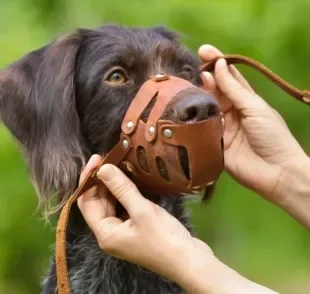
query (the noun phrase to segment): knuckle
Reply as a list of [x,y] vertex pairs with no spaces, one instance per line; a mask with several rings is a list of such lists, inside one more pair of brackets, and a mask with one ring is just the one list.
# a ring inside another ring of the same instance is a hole
[[152,219],[156,218],[160,209],[160,208],[157,204],[149,203],[145,205],[144,204],[142,208],[141,205],[137,210],[136,217],[140,219]]
[[123,183],[117,183],[117,187],[115,189],[115,196],[119,198],[120,198],[129,193],[131,193],[133,192],[133,188],[131,183],[127,182]]
[[98,240],[98,244],[100,248],[101,249],[106,252],[110,252],[110,251],[114,250],[114,246],[111,244],[113,244],[110,239],[110,242],[109,239],[105,238]]
[[153,204],[155,205],[152,205],[149,213],[153,213],[151,214],[157,215],[161,213],[162,212],[162,208],[157,204]]
[[147,205],[142,207],[141,206],[135,210],[135,218],[140,219],[147,219],[150,215],[150,210],[148,206]]

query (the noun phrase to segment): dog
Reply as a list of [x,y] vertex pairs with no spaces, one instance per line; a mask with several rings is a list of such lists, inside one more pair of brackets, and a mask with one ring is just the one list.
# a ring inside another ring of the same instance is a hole
[[[140,28],[128,28],[116,25],[104,25],[94,29],[79,29],[72,33],[64,35],[45,46],[26,55],[0,72],[0,117],[19,144],[29,167],[29,172],[43,208],[47,211],[58,213],[65,202],[77,187],[81,171],[92,154],[105,154],[118,142],[122,120],[132,100],[143,83],[152,75],[163,73],[180,77],[189,81],[198,86],[203,85],[199,68],[201,61],[180,43],[178,34],[164,27]],[[94,236],[83,219],[78,208],[74,205],[69,223],[67,240],[69,276],[73,294],[96,293],[114,294],[142,293],[184,293],[184,290],[174,283],[141,267],[113,257],[103,252],[99,247]],[[202,91],[200,95],[170,102],[163,117],[178,123],[189,123],[203,120],[219,112],[218,104],[212,96]],[[192,234],[194,234],[184,207],[184,198],[171,195],[158,195],[153,191],[143,191],[143,195],[158,204],[181,221]],[[47,294],[57,293],[57,286],[54,257],[46,277],[42,284],[42,293]],[[186,153],[181,150],[182,164],[185,175],[188,171]],[[52,194],[58,204],[53,209],[49,205]],[[213,186],[207,189],[206,194],[212,194]],[[142,118],[147,119],[149,111],[145,111]],[[142,166],[145,156],[140,154]]]

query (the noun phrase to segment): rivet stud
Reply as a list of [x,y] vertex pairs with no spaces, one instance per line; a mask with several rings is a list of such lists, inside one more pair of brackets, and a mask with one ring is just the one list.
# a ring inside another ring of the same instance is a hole
[[172,138],[173,134],[172,130],[168,129],[165,129],[163,133],[164,136],[169,139]]
[[122,142],[122,144],[124,148],[124,149],[128,149],[129,147],[129,143],[125,138]]
[[222,121],[222,125],[225,126],[225,118],[223,116],[221,120]]
[[127,122],[126,126],[127,130],[131,130],[133,128],[134,124],[132,121],[128,121],[130,122]]
[[153,126],[149,127],[148,132],[148,134],[152,136],[155,132],[155,128],[156,127]]
[[155,78],[158,79],[160,79],[164,77],[164,75],[162,74],[156,74]]

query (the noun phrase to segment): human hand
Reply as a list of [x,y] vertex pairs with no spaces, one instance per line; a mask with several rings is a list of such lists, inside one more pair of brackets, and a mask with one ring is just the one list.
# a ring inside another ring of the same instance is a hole
[[[310,165],[310,160],[301,147],[292,135],[282,117],[259,96],[254,91],[234,66],[227,66],[225,59],[220,59],[216,64],[213,77],[210,73],[205,73],[205,87],[215,95],[223,106],[226,120],[226,127],[224,136],[225,146],[225,169],[240,183],[262,195],[267,199],[278,204],[285,202],[287,194],[296,192],[288,188],[287,182],[294,182],[296,186],[307,181],[305,174]],[[224,55],[214,47],[209,45],[202,45],[199,50],[199,55],[203,61],[207,62]]]
[[[165,210],[142,196],[135,186],[117,167],[110,165],[103,165],[98,173],[98,176],[104,184],[95,186],[82,195],[78,200],[78,205],[84,217],[90,228],[94,233],[102,250],[114,256],[142,266],[165,277],[172,281],[176,282],[186,289],[188,282],[181,278],[188,269],[189,262],[187,261],[190,255],[192,260],[195,259],[199,260],[204,256],[211,264],[215,258],[210,248],[203,242],[191,236],[188,230],[174,217]],[[93,170],[97,168],[101,162],[100,156],[94,155],[87,164],[81,176],[80,182]],[[125,221],[117,217],[115,211],[115,201],[117,200],[122,204],[130,217]]]
[[[117,167],[110,165],[103,165],[97,175],[104,184],[92,187],[78,199],[78,205],[86,221],[98,240],[99,246],[106,252],[114,256],[144,267],[180,285],[189,294],[210,294],[214,293],[231,294],[255,293],[270,294],[275,293],[244,278],[226,266],[217,259],[210,248],[203,242],[193,237],[179,221],[162,208],[142,196],[135,186]],[[92,171],[101,165],[101,157],[95,154],[90,159],[81,176],[80,183]],[[117,217],[115,213],[115,200],[120,202],[128,212],[129,218],[124,221]]]

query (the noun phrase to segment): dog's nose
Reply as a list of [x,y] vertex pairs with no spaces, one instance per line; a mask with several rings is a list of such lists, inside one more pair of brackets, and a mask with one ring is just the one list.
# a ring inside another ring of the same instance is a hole
[[219,106],[215,99],[207,94],[203,93],[198,93],[187,97],[182,97],[182,99],[178,100],[174,106],[175,119],[180,122],[185,123],[192,123],[202,121],[207,119],[218,114],[220,110]]

